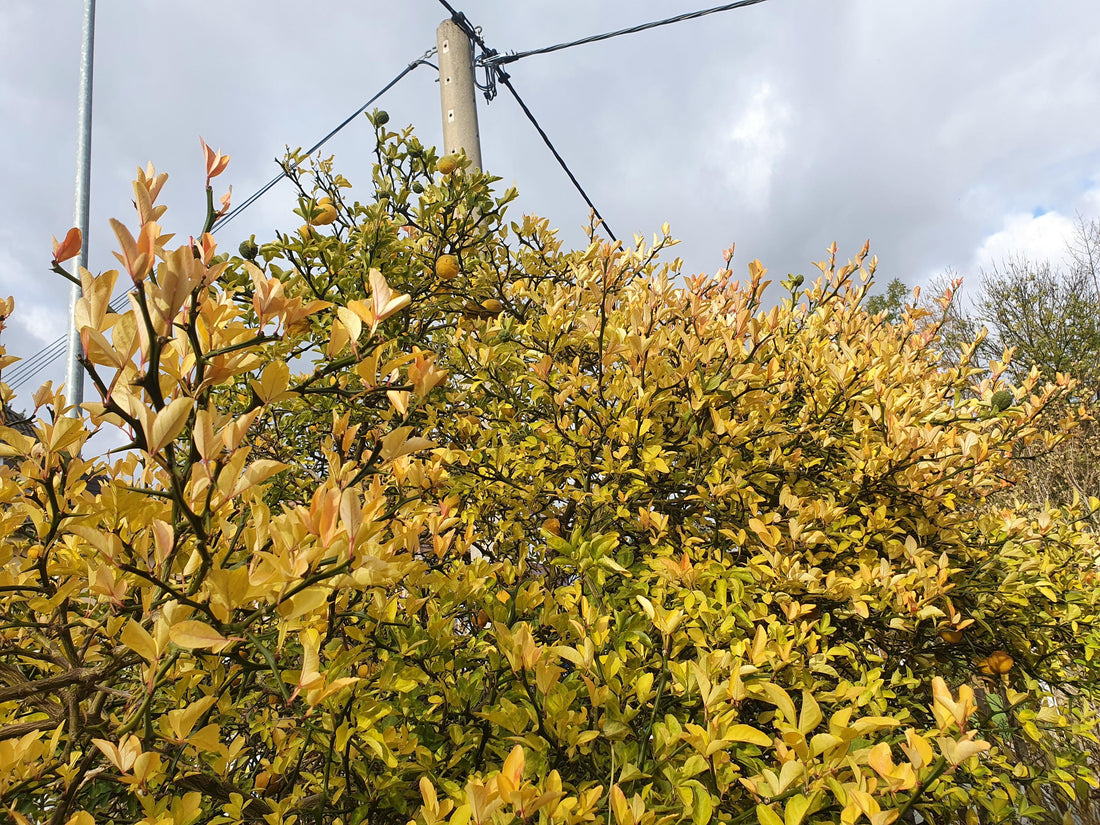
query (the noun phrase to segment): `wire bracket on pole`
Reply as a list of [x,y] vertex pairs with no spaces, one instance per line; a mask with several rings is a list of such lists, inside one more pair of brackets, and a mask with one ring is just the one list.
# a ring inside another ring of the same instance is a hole
[[488,47],[483,38],[481,28],[473,26],[465,14],[457,10],[446,0],[438,0],[451,15],[451,19],[480,51],[475,60],[475,66],[485,69],[485,84],[476,84],[483,92],[487,101],[492,101],[497,95],[497,86],[498,82],[507,88],[554,157],[601,225],[613,241],[618,240],[593,202],[533,114],[511,84],[509,74],[501,67],[498,52]]

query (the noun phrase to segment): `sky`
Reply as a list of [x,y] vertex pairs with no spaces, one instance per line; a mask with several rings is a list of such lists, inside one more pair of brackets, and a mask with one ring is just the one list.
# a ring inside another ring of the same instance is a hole
[[[846,260],[868,239],[880,262],[880,286],[895,277],[917,286],[950,269],[975,284],[980,270],[1012,254],[1060,259],[1075,218],[1100,218],[1100,4],[1087,0],[1042,4],[1020,0],[769,0],[758,5],[512,63],[512,81],[619,238],[652,234],[669,222],[689,274],[720,268],[723,250],[735,242],[735,273],[759,258],[778,281],[789,272],[809,274],[834,240]],[[100,1],[96,18],[92,152],[90,269],[114,268],[109,217],[135,224],[130,185],[137,167],[151,161],[171,177],[159,201],[170,208],[161,224],[185,237],[198,231],[204,211],[201,137],[233,158],[221,181],[238,203],[272,177],[286,146],[310,146],[435,43],[435,28],[447,13],[436,0],[334,0],[313,4],[280,0]],[[25,358],[66,333],[68,284],[49,272],[51,235],[61,238],[73,222],[82,3],[77,0],[2,0],[0,18],[0,295],[14,295],[17,309],[0,343]],[[457,0],[490,47],[502,52],[527,50],[716,5],[719,0],[523,0]],[[507,92],[478,108],[485,168],[521,191],[513,212],[546,215],[568,243],[581,244],[589,211]],[[424,143],[442,142],[437,74],[421,66],[379,101],[395,126],[413,125]],[[219,233],[219,242],[231,251],[252,232],[262,239],[299,224],[289,186],[278,186]],[[373,132],[361,117],[325,145],[340,172],[363,188],[369,184]],[[65,367],[60,359],[16,390],[23,400],[44,380],[62,381]]]

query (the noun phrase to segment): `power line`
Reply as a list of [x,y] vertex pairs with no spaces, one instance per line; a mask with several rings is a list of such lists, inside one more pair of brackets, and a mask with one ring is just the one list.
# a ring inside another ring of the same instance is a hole
[[589,36],[578,40],[556,44],[551,46],[503,55],[494,53],[483,58],[482,64],[488,67],[493,67],[511,63],[530,56],[549,53],[574,47],[602,41],[625,35],[633,34],[655,28],[698,18],[717,13],[758,4],[766,0],[740,0],[738,1],[707,9],[682,14],[660,20],[606,33]]
[[[410,63],[379,91],[305,152],[306,156],[311,155],[350,123],[409,73],[422,65],[431,65],[428,60],[437,50],[433,47],[416,60]],[[297,163],[292,163],[238,206],[231,210],[214,224],[211,231],[215,232],[228,223],[241,212],[255,202],[285,177],[290,170],[297,168]]]
[[614,242],[617,238],[595,205],[553,144],[528,107],[513,87],[508,74],[503,69],[495,68],[498,79],[508,89],[553,155],[582,197],[589,206],[607,233]]
[[48,364],[64,355],[66,348],[67,335],[57,339],[28,358],[17,363],[3,376],[11,389],[16,389]]
[[[62,336],[16,364],[4,376],[10,388],[15,389],[23,384],[64,353],[66,348],[66,337]],[[437,50],[433,47],[408,65],[368,100],[304,153],[309,156],[344,128],[408,74],[422,65],[433,66],[428,60]],[[211,230],[215,233],[235,217],[255,202],[284,178],[298,164],[291,164],[239,205],[215,222]],[[128,302],[128,293],[122,293],[110,302],[111,309],[118,313]]]

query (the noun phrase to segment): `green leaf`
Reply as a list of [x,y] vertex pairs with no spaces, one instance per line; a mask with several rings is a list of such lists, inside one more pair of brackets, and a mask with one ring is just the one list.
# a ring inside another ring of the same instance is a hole
[[692,811],[692,815],[693,825],[706,825],[711,821],[713,809],[713,803],[709,792],[703,786],[696,786],[694,789],[694,803]]

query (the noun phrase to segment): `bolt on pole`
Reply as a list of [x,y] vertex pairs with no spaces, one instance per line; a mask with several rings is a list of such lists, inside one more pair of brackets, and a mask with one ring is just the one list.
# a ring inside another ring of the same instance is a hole
[[444,153],[464,152],[474,168],[481,169],[482,165],[477,109],[472,47],[466,34],[452,19],[446,19],[437,28],[437,54],[439,63]]
[[[85,0],[80,77],[80,91],[78,116],[77,167],[74,214],[74,222],[81,232],[82,244],[76,259],[75,274],[79,277],[80,268],[86,268],[88,263],[90,184],[90,167],[95,0]],[[74,405],[68,414],[75,417],[80,415],[79,406],[83,400],[84,374],[78,358],[82,348],[79,331],[76,327],[76,303],[82,296],[82,287],[74,284],[70,291],[68,348],[65,383],[69,403]]]

